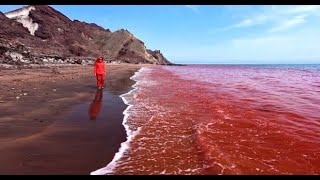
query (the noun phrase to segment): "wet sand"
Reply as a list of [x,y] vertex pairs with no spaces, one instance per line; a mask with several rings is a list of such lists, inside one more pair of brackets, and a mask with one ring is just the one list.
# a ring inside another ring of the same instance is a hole
[[122,125],[123,113],[126,107],[119,95],[128,92],[135,81],[129,79],[142,65],[132,65],[128,64],[114,65],[108,65],[106,88],[101,92],[96,90],[92,66],[71,66],[59,67],[59,73],[49,68],[14,70],[0,70],[0,77],[0,160],[0,174],[88,174],[92,171],[105,166],[113,159],[114,154],[118,151],[121,142],[126,141],[126,133]]

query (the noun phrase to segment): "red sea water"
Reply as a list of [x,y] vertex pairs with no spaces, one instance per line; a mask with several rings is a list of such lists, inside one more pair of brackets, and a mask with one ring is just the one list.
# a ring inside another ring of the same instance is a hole
[[127,131],[128,139],[122,146],[112,162],[104,168],[97,170],[91,174],[320,174],[320,65],[192,65],[188,66],[144,67],[133,78],[136,82],[134,90],[121,96],[129,106],[125,112],[124,125]]

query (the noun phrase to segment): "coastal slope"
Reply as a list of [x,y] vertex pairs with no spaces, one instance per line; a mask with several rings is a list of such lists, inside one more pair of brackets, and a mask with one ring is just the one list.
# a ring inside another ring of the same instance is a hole
[[91,63],[98,55],[103,55],[108,62],[128,63],[137,64],[151,64],[168,65],[173,64],[167,60],[159,50],[151,50],[146,47],[143,42],[127,30],[122,29],[112,32],[108,29],[103,28],[97,24],[84,22],[77,20],[72,20],[52,7],[44,5],[36,5],[34,6],[28,6],[12,11],[5,13],[0,13],[0,22],[3,28],[0,29],[0,63],[15,64],[36,64],[57,63],[80,64]]

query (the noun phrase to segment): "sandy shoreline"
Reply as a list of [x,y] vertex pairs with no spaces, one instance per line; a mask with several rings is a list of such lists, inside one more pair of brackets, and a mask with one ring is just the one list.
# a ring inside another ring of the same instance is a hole
[[122,123],[123,115],[122,113],[126,106],[118,96],[130,90],[131,86],[134,82],[129,79],[140,67],[147,65],[133,65],[129,64],[115,65],[107,64],[107,77],[106,88],[103,93],[103,99],[102,109],[99,116],[104,119],[97,118],[94,122],[90,121],[88,114],[88,109],[96,94],[95,81],[92,70],[92,66],[73,66],[59,67],[58,72],[51,69],[39,69],[5,70],[0,70],[0,110],[0,153],[4,156],[0,156],[0,174],[87,174],[96,169],[107,165],[107,161],[111,161],[120,144],[126,137]]

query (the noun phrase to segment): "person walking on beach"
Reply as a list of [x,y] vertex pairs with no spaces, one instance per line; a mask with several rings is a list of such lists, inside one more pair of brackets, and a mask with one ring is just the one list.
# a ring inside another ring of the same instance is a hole
[[103,89],[104,87],[105,78],[106,74],[105,64],[103,58],[104,57],[99,56],[96,61],[94,65],[94,74],[96,77],[97,85],[98,89]]

